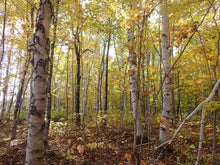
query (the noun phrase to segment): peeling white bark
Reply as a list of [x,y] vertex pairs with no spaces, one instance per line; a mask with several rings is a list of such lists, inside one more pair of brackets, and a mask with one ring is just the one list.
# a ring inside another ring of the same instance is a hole
[[36,28],[35,33],[29,45],[34,52],[34,56],[32,62],[34,69],[32,87],[31,95],[32,93],[32,99],[30,105],[30,114],[27,143],[26,156],[25,165],[39,165],[43,164],[44,150],[44,133],[45,123],[44,119],[46,107],[46,97],[47,95],[46,90],[47,86],[48,68],[49,51],[50,47],[49,32],[50,24],[53,13],[53,0],[40,0],[39,10],[38,15],[38,20],[36,24]]
[[[130,69],[129,73],[130,77],[130,84],[132,100],[133,111],[134,123],[134,128],[135,136],[140,138],[143,134],[143,129],[141,115],[141,109],[140,105],[139,92],[137,76],[137,56],[134,49],[134,31],[129,30],[131,31],[128,32],[128,43],[129,51],[130,65]],[[137,140],[136,137],[135,140]]]
[[169,72],[171,67],[170,56],[170,52],[169,33],[169,20],[167,12],[167,0],[163,0],[162,5],[161,3],[162,19],[162,54],[164,69],[164,73],[166,77],[164,84],[163,103],[162,115],[162,121],[160,125],[160,129],[159,140],[160,143],[164,143],[165,141],[169,140],[169,124],[170,114],[172,111],[173,106],[172,101],[172,85],[171,76]]

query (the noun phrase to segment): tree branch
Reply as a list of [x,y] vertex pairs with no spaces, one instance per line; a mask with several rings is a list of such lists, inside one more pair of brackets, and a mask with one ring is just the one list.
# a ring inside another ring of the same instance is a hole
[[212,99],[215,95],[215,92],[218,90],[220,82],[220,80],[219,78],[215,85],[210,94],[208,98],[207,98],[198,105],[184,120],[179,126],[174,134],[171,139],[167,141],[164,143],[163,143],[156,148],[154,149],[156,150],[160,148],[165,145],[167,145],[164,147],[166,147],[172,144],[173,140],[175,139],[177,135],[180,131],[180,130],[187,120],[191,119],[192,116],[196,114],[199,110],[203,103],[206,103],[212,100]]

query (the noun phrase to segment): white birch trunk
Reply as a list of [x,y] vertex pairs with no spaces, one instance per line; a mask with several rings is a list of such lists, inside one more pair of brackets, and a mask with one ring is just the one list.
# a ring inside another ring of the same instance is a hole
[[48,69],[48,65],[50,45],[49,34],[50,24],[52,16],[53,10],[53,4],[52,0],[40,0],[38,15],[35,34],[29,44],[31,46],[34,53],[34,56],[32,60],[32,64],[34,68],[33,80],[32,85],[32,97],[30,105],[30,115],[28,131],[28,135],[26,152],[26,156],[25,165],[39,165],[43,164],[44,150],[44,135],[45,123],[44,119],[46,107],[46,98],[47,94],[46,91],[47,85]]
[[161,5],[162,19],[162,54],[164,70],[164,74],[166,78],[164,84],[163,102],[162,117],[161,116],[162,121],[160,125],[160,129],[159,140],[160,143],[164,143],[165,141],[169,140],[169,122],[170,114],[172,111],[172,89],[171,76],[169,72],[170,70],[171,65],[170,58],[170,52],[169,33],[169,20],[167,12],[167,0],[163,0]]
[[218,79],[218,81],[216,83],[209,96],[196,107],[182,122],[178,127],[173,135],[171,139],[163,143],[154,149],[155,150],[157,150],[163,146],[167,145],[166,146],[166,147],[172,144],[172,143],[177,136],[184,124],[192,118],[192,116],[194,116],[200,109],[202,105],[203,104],[208,102],[212,100],[215,95],[216,91],[217,93],[219,88],[220,83],[220,79]]
[[138,70],[137,65],[137,56],[134,49],[134,31],[130,30],[128,33],[128,46],[129,50],[130,66],[129,74],[130,76],[130,84],[132,101],[133,113],[134,121],[135,143],[136,145],[136,140],[139,141],[141,136],[143,135],[143,128],[142,124],[141,111],[139,95],[138,78],[137,74]]

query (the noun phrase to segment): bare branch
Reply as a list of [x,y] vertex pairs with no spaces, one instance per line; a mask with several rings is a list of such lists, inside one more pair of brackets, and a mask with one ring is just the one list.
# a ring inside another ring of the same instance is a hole
[[220,82],[220,80],[219,78],[215,85],[210,94],[208,98],[207,98],[198,105],[184,120],[179,126],[174,134],[171,139],[167,141],[164,143],[163,143],[154,149],[156,150],[160,148],[165,145],[166,145],[166,147],[170,145],[171,145],[171,144],[176,137],[177,135],[180,131],[180,130],[185,123],[186,121],[190,120],[192,116],[196,114],[199,110],[203,103],[206,103],[212,100],[215,95],[215,92],[218,90]]

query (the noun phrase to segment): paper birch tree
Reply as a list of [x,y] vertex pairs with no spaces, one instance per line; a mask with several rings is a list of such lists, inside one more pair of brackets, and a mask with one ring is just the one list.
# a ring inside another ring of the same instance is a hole
[[46,91],[48,80],[48,65],[50,46],[49,34],[50,24],[52,18],[53,12],[53,0],[40,0],[35,33],[30,42],[29,45],[33,51],[34,56],[32,60],[32,64],[34,69],[32,87],[31,93],[32,97],[30,104],[30,115],[28,133],[26,153],[26,158],[25,165],[39,165],[43,164],[44,150],[44,137],[45,121],[44,119],[46,107],[47,93],[47,89]]
[[160,143],[162,143],[168,140],[169,140],[169,124],[170,112],[172,112],[172,89],[172,85],[170,71],[171,66],[170,55],[170,51],[169,32],[169,20],[167,10],[167,0],[163,0],[161,5],[162,19],[162,57],[164,69],[165,83],[164,81],[163,102],[162,111],[160,127],[159,140]]

